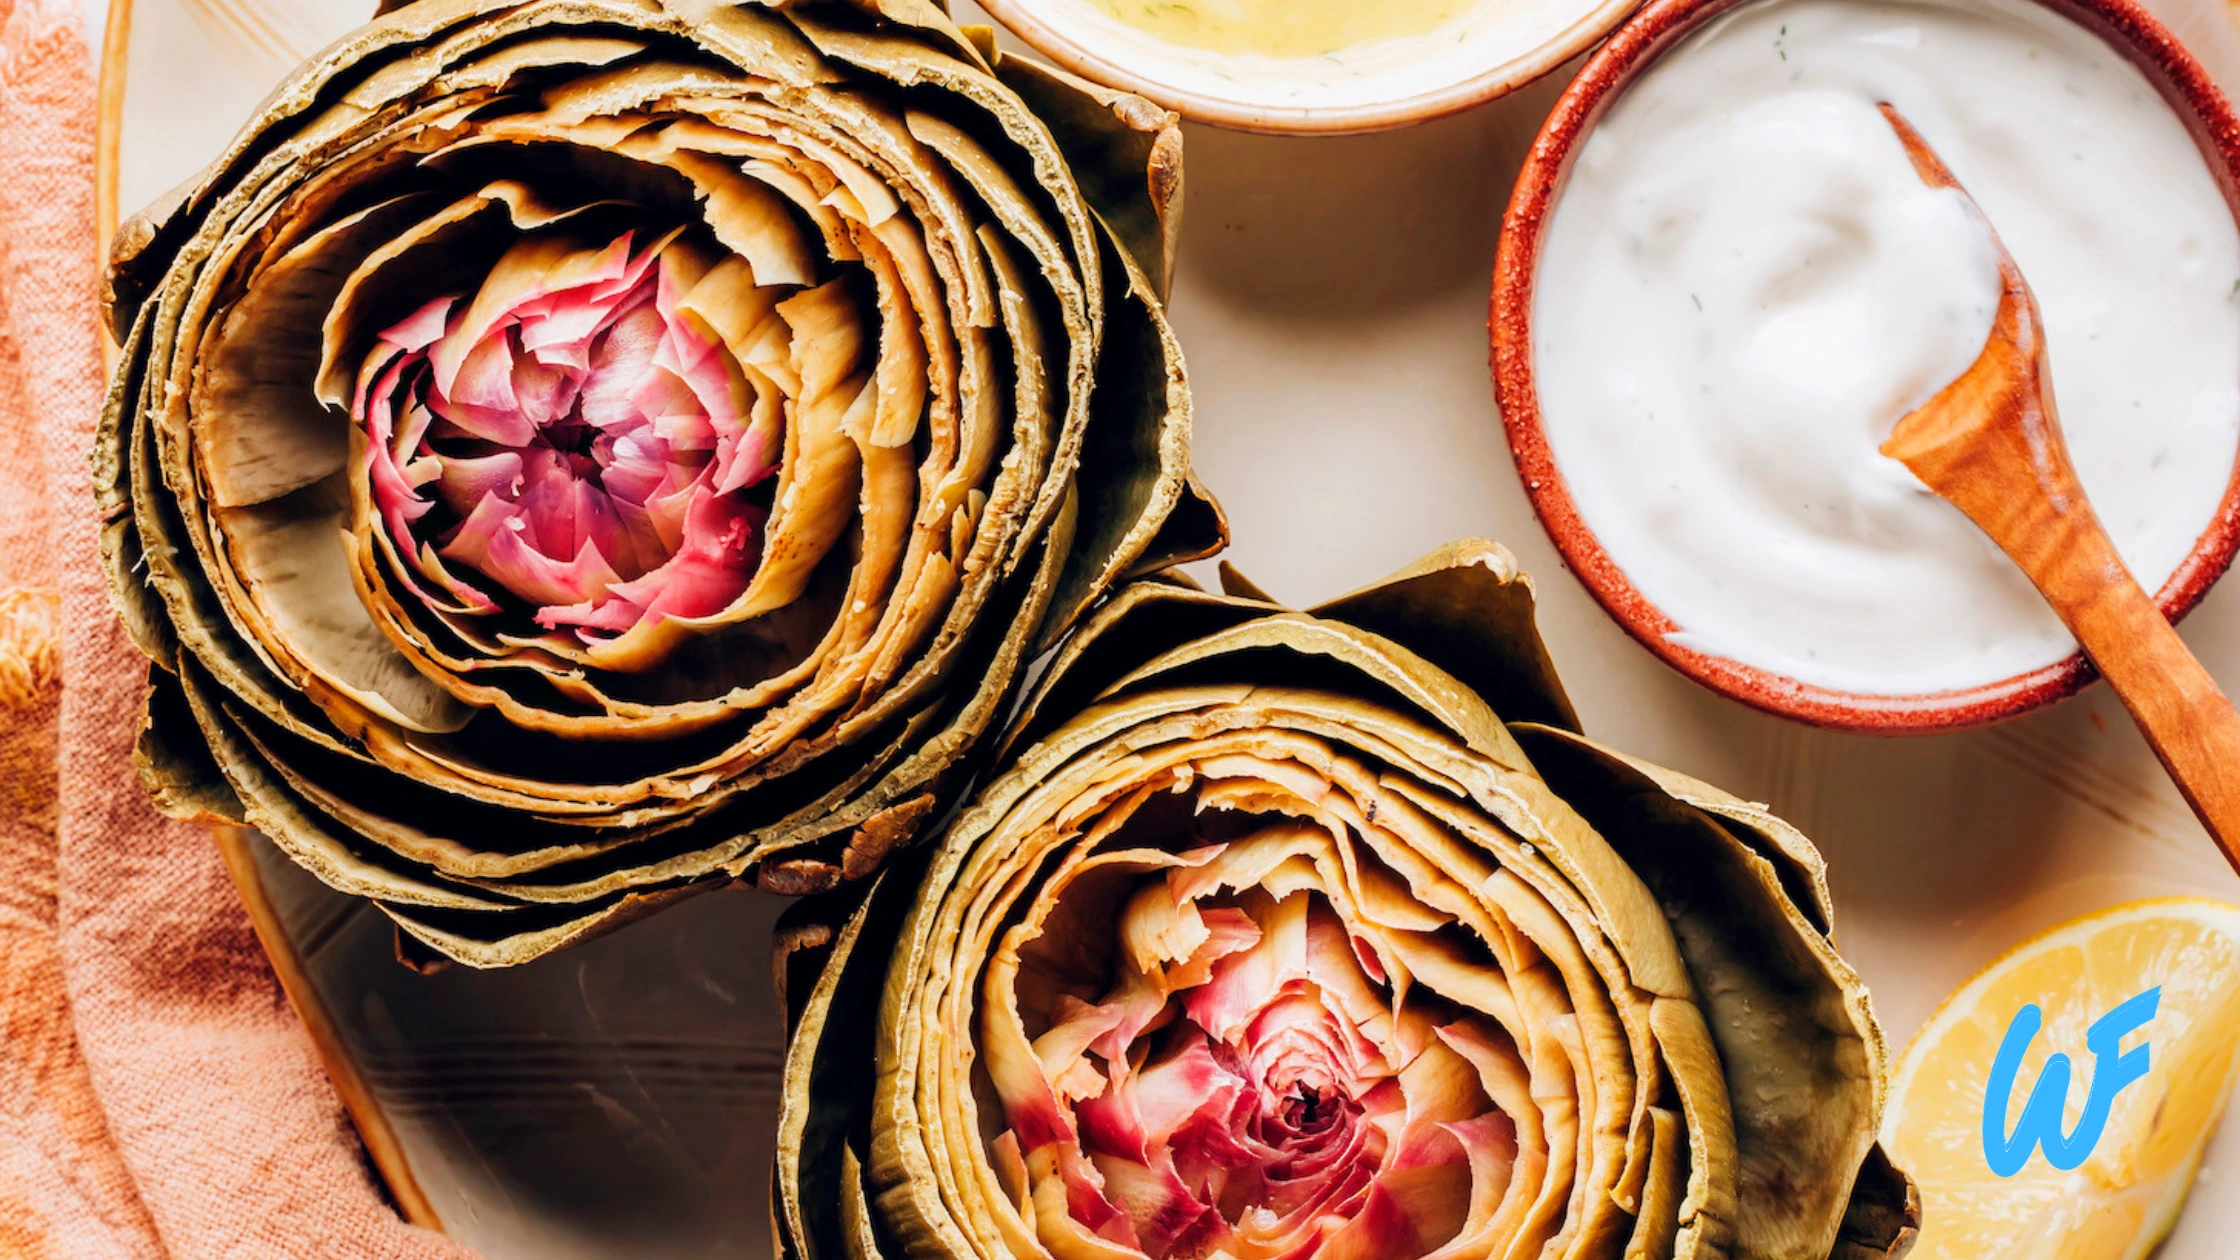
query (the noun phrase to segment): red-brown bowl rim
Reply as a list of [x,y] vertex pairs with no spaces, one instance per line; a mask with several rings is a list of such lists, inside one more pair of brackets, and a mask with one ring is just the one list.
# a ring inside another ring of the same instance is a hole
[[[1555,104],[1527,156],[1506,212],[1496,260],[1489,326],[1495,389],[1514,460],[1536,513],[1567,564],[1598,602],[1632,637],[1676,669],[1712,689],[1761,710],[1824,727],[1877,734],[1920,733],[1967,728],[2013,717],[2071,695],[2098,676],[2082,653],[2030,672],[1977,687],[1905,696],[1864,694],[1813,686],[1764,669],[1680,646],[1667,637],[1680,628],[1629,581],[1582,518],[1556,466],[1545,435],[1533,379],[1531,332],[1537,254],[1549,215],[1561,193],[1571,153],[1617,95],[1662,54],[1713,19],[1752,0],[1651,0],[1595,53]],[[2204,68],[2161,23],[2132,0],[2034,0],[2095,33],[2142,69],[2192,134],[2235,217],[2240,222],[2240,121]],[[2191,610],[2229,565],[2240,542],[2240,459],[2216,515],[2156,599],[2174,622]]]

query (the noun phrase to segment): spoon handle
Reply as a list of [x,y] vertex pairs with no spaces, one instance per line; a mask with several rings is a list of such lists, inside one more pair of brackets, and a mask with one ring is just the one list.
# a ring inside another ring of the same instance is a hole
[[[2236,870],[2240,872],[2240,713],[2110,548],[2094,589],[2080,589],[2094,578],[2079,575],[2076,602],[2054,604],[2127,709],[2187,801]],[[2096,529],[2094,533],[2104,545],[2107,537]]]
[[2025,572],[2069,628],[2125,706],[2180,791],[2236,871],[2240,871],[2240,714],[2126,567],[2076,481],[2064,451],[2038,466],[2040,494],[2004,495],[1998,504],[1962,505]]

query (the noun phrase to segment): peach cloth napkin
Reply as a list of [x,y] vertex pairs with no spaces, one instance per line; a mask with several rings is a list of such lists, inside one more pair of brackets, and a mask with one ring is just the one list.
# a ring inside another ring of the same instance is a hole
[[131,761],[147,669],[116,623],[100,572],[87,455],[104,388],[97,304],[94,186],[95,87],[77,0],[0,0],[0,800],[0,1255],[27,1260],[137,1258],[467,1257],[465,1249],[403,1223],[381,1197],[307,1036],[282,997],[204,828],[164,821],[145,804]]

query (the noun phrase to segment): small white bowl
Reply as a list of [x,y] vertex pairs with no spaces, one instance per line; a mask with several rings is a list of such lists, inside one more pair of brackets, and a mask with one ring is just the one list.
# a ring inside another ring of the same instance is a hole
[[1639,5],[1640,0],[1474,0],[1448,22],[1424,34],[1372,42],[1314,57],[1278,58],[1256,53],[1224,53],[1178,45],[1124,22],[1092,0],[979,0],[988,13],[1036,51],[1083,77],[1142,95],[1191,119],[1240,130],[1287,134],[1322,134],[1376,131],[1421,123],[1497,98],[1545,74],[1604,36]]

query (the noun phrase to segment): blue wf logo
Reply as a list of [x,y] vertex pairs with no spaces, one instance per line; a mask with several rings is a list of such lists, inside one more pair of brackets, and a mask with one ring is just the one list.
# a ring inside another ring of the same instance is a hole
[[1990,1168],[2000,1178],[2012,1177],[2025,1166],[2033,1149],[2042,1147],[2049,1164],[2061,1171],[2073,1170],[2089,1157],[2103,1133],[2116,1095],[2150,1071],[2150,1046],[2144,1043],[2129,1051],[2121,1050],[2122,1038],[2152,1020],[2158,1008],[2160,989],[2157,985],[2115,1007],[2088,1028],[2086,1045],[2095,1059],[2087,1099],[2074,1129],[2066,1135],[2060,1131],[2073,1068],[2067,1054],[2051,1054],[2010,1137],[2006,1129],[2008,1105],[2024,1055],[2042,1027],[2042,1012],[2036,1004],[2025,1005],[2010,1024],[1995,1057],[1989,1081],[1982,1128],[1984,1152]]

